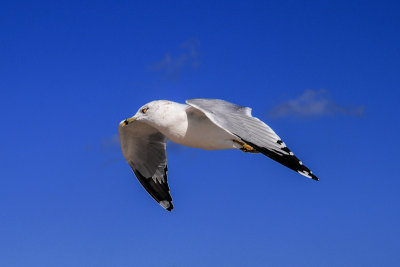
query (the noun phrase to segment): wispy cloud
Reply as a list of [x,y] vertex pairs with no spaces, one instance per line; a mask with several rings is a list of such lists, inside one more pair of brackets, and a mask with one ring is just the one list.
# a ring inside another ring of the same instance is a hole
[[304,91],[304,93],[298,97],[287,101],[272,108],[268,114],[273,118],[292,117],[302,118],[311,117],[316,117],[340,115],[351,116],[359,117],[364,115],[364,106],[349,106],[341,105],[335,102],[327,90],[313,90],[309,89],[309,90]]
[[198,54],[199,40],[192,39],[183,43],[179,47],[179,53],[174,54],[170,53],[166,53],[161,61],[152,64],[147,68],[151,71],[157,71],[162,73],[163,77],[168,79],[177,80],[185,69],[191,68],[192,69],[196,69],[200,63]]
[[117,134],[115,134],[109,137],[103,137],[100,141],[100,146],[102,150],[111,150],[115,148],[120,146],[120,142],[119,135]]
[[100,161],[98,166],[102,168],[103,168],[118,162],[121,158],[122,152],[121,154],[119,134],[113,134],[113,135],[106,137],[102,137],[95,145],[91,144],[87,145],[86,148],[87,152],[95,153],[105,158],[103,159],[101,163]]

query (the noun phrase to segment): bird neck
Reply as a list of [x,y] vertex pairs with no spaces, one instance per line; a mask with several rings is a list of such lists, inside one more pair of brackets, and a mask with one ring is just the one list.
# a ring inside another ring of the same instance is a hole
[[183,104],[175,103],[162,110],[160,110],[159,117],[154,123],[155,123],[154,127],[156,128],[168,138],[172,140],[176,140],[181,138],[185,136],[188,126],[188,120],[186,110],[188,106]]

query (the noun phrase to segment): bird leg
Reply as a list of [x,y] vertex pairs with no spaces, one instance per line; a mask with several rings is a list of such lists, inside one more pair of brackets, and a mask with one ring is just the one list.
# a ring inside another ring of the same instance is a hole
[[240,145],[240,148],[239,149],[244,152],[255,153],[259,153],[259,151],[258,151],[251,146],[243,142],[236,140],[234,140],[232,141]]

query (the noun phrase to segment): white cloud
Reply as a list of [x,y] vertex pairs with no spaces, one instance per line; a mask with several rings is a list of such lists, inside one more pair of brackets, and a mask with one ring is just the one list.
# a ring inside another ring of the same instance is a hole
[[106,150],[111,150],[117,147],[120,147],[120,142],[119,135],[117,134],[115,134],[109,137],[103,137],[100,142],[100,145],[101,149]]
[[177,80],[180,76],[183,71],[188,68],[196,69],[199,64],[198,52],[197,50],[200,43],[196,40],[190,40],[181,44],[179,48],[180,53],[175,55],[170,53],[165,54],[162,60],[149,66],[149,70],[154,71],[158,71],[163,74],[164,78],[168,78],[173,80]]
[[288,117],[297,117],[297,118],[329,116],[337,115],[354,116],[359,117],[364,114],[364,106],[346,106],[338,104],[334,101],[327,90],[312,90],[310,89],[305,91],[302,95],[294,99],[289,100],[272,108],[269,113],[270,116],[275,118]]

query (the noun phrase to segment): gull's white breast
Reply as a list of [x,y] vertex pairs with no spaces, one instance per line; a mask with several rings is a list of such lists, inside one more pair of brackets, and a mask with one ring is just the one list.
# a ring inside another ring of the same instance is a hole
[[192,107],[187,106],[185,110],[185,114],[182,114],[180,121],[173,124],[166,129],[161,130],[170,140],[176,143],[187,146],[209,150],[226,149],[232,149],[237,148],[237,144],[232,141],[238,139],[236,136],[228,132],[216,125],[202,112]]

